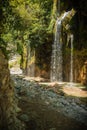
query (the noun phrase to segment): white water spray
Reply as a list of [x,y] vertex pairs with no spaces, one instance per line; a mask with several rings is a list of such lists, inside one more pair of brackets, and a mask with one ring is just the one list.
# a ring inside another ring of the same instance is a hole
[[62,68],[63,70],[62,65],[63,61],[62,54],[62,47],[61,32],[61,24],[63,19],[68,15],[69,11],[67,12],[65,12],[61,17],[57,18],[56,25],[55,24],[55,29],[54,42],[52,46],[52,50],[51,65],[51,71],[50,78],[51,82],[55,81],[62,82],[63,80],[63,72]]
[[62,50],[61,35],[61,21],[57,19],[55,29],[54,43],[52,47],[52,51],[51,64],[51,77],[50,78],[52,82],[55,81],[62,81]]

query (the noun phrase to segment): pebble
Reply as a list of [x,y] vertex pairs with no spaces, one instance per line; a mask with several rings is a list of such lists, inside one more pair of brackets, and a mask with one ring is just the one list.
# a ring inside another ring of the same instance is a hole
[[[23,80],[23,79],[16,76],[12,78],[14,79],[14,80],[16,84],[15,83],[16,91],[19,95],[20,97],[19,91],[22,94],[26,95],[29,98],[36,98],[37,96],[37,99],[45,102],[45,104],[51,106],[49,107],[56,110],[60,109],[59,110],[61,109],[61,111],[63,114],[75,119],[84,123],[86,123],[85,119],[87,119],[87,107],[84,105],[80,103],[79,99],[75,98],[75,99],[70,97],[69,99],[69,97],[65,97],[54,92],[49,90],[47,90],[40,86],[36,83],[25,80]],[[28,115],[20,115],[22,116],[21,118],[27,121],[29,120],[27,116]],[[50,130],[57,130],[52,128],[51,128]]]

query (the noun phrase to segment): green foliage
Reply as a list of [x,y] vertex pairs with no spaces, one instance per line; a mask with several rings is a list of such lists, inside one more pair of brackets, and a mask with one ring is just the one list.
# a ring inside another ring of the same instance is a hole
[[[53,0],[14,0],[10,0],[8,3],[8,0],[2,0],[4,1],[0,1],[0,10],[1,14],[0,19],[0,35],[1,33],[0,40],[0,47],[2,47],[6,48],[8,45],[8,43],[13,44],[14,46],[14,44],[18,45],[18,48],[20,49],[17,49],[19,53],[22,53],[22,48],[23,44],[30,44],[32,48],[33,47],[37,47],[41,44],[43,44],[48,41],[52,41],[51,35],[53,32],[54,27],[56,18],[57,16],[57,6],[54,2]],[[84,49],[87,45],[85,41],[87,41],[86,30],[84,27],[85,26],[84,21],[81,21],[80,24],[80,28],[77,28],[77,25],[75,20],[77,16],[70,21],[70,25],[71,29],[76,36],[75,41],[78,42],[79,36],[81,39],[81,41],[79,41],[79,47],[80,49],[83,45]],[[61,7],[63,10],[66,9],[68,5],[66,1],[61,1]],[[84,3],[80,5],[82,13],[85,17],[85,13],[86,9],[82,10],[83,7],[85,3]],[[76,44],[75,45],[78,49],[78,45]],[[63,5],[67,5],[67,6],[65,6]],[[2,19],[3,17],[3,21]]]
[[22,50],[23,44],[30,44],[32,48],[33,46],[34,48],[40,45],[40,44],[44,44],[47,38],[48,36],[49,38],[48,30],[50,19],[52,7],[52,0],[18,0],[10,0],[10,1],[6,6],[6,3],[4,0],[3,3],[5,6],[3,6],[3,12],[5,16],[5,23],[3,24],[5,29],[2,34],[1,37],[1,38],[3,42],[2,44],[8,46],[8,42],[9,43],[14,45],[15,43],[17,46],[17,50],[20,54],[24,51]]

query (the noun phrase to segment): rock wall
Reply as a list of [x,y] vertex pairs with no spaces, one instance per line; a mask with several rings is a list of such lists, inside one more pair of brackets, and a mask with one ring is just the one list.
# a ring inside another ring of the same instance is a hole
[[15,94],[13,82],[11,80],[9,71],[8,66],[8,62],[2,51],[0,49],[0,130],[22,130],[22,125],[18,119],[16,118],[17,114],[18,107],[17,106],[17,101],[15,97]]
[[[76,13],[69,23],[67,23],[67,25],[69,24],[69,28],[68,29],[64,29],[63,27],[63,35],[62,33],[63,38],[64,50],[63,54],[64,58],[64,67],[63,65],[65,73],[65,74],[69,75],[66,77],[65,75],[65,80],[68,81],[69,81],[69,77],[70,75],[69,76],[70,66],[70,41],[68,45],[66,44],[67,42],[67,38],[69,33],[72,33],[74,36],[74,42],[73,40],[74,48],[74,54],[73,58],[74,62],[73,67],[73,72],[74,78],[73,76],[74,82],[82,82],[82,79],[80,75],[81,75],[83,69],[84,63],[87,59],[87,36],[86,38],[87,34],[87,23],[86,25],[87,21],[87,15],[86,11],[87,7],[87,1],[83,0],[76,0],[78,1],[72,0],[70,1],[68,0],[63,1],[65,2],[61,1],[61,11],[66,10],[64,11],[68,11],[73,8],[75,9]],[[66,49],[67,47],[67,51],[65,51]]]
[[[80,76],[81,71],[83,66],[84,66],[84,62],[87,60],[87,29],[87,15],[86,11],[87,9],[87,1],[85,0],[61,0],[60,3],[60,15],[64,13],[65,12],[69,11],[73,8],[76,12],[74,16],[70,19],[71,18],[67,18],[65,22],[63,24],[62,31],[62,35],[61,37],[63,45],[63,77],[64,81],[70,81],[70,47],[71,49],[70,40],[68,44],[67,45],[67,41],[69,34],[73,34],[74,38],[73,44],[74,48],[74,58],[73,56],[74,61],[73,68],[73,75],[74,82],[82,82]],[[46,38],[47,37],[44,43],[43,44],[38,46],[35,51],[35,67],[35,76],[41,76],[45,78],[50,78],[50,69],[52,49],[53,40],[54,40],[53,34],[54,32],[54,28],[50,33],[46,34]],[[58,5],[57,7],[56,5],[58,1],[56,0],[55,0],[53,6],[53,12],[52,16],[55,20],[56,21],[57,14],[56,13],[57,9]],[[50,22],[49,23],[49,27],[50,25],[50,23],[53,24],[51,26],[54,27],[54,23],[53,21],[51,20],[49,21],[52,21],[53,23]]]

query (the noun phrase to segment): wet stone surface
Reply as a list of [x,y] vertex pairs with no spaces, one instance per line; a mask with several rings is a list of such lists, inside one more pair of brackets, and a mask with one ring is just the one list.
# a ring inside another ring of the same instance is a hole
[[56,93],[51,89],[47,89],[37,83],[33,81],[28,81],[16,75],[17,76],[12,76],[13,80],[15,81],[16,95],[19,100],[19,105],[21,109],[21,111],[18,116],[18,118],[26,123],[26,130],[28,130],[30,127],[30,130],[83,130],[81,129],[86,130],[87,126],[87,108],[86,104],[82,104],[82,103],[79,98],[69,97],[65,96],[61,94]]

